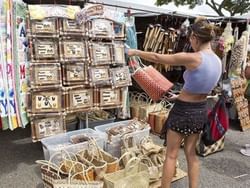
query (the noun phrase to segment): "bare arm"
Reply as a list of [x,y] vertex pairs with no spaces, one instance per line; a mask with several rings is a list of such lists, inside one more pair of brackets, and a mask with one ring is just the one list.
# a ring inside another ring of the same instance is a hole
[[176,66],[180,66],[181,65],[192,68],[193,67],[197,65],[197,63],[201,62],[201,57],[196,53],[184,53],[184,52],[171,55],[154,53],[155,52],[146,52],[139,50],[135,50],[131,49],[128,51],[128,55],[131,56],[138,56],[144,60],[156,63],[165,64]]

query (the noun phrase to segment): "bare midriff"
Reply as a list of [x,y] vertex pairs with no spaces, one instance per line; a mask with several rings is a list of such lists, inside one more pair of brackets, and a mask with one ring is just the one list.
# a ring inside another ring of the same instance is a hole
[[199,102],[206,101],[207,95],[208,94],[196,94],[188,92],[184,90],[181,90],[181,91],[178,97],[176,98],[182,101],[189,102]]

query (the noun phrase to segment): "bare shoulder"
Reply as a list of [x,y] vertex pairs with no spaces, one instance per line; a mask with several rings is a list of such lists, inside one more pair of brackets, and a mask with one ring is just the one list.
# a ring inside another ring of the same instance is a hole
[[185,62],[186,66],[190,66],[189,65],[193,66],[197,66],[197,64],[200,64],[202,60],[201,54],[198,52],[194,52],[190,53],[186,52],[180,52],[182,53],[177,53],[176,56],[176,58],[180,60]]

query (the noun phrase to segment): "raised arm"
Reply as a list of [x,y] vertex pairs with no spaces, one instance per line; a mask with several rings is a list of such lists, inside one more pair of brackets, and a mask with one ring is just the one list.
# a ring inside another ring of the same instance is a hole
[[159,53],[140,51],[142,50],[129,49],[128,51],[128,55],[131,56],[138,56],[143,59],[147,61],[155,63],[166,64],[176,66],[181,66],[179,65],[185,66],[190,68],[195,67],[201,62],[201,57],[199,53],[185,53],[183,52],[169,55],[167,54],[157,54]]

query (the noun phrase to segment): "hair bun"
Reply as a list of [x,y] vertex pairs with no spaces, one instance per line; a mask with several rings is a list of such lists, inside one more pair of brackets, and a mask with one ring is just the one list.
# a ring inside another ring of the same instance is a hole
[[200,16],[196,18],[194,23],[199,23],[200,22],[207,21],[208,22],[207,18],[203,16]]

